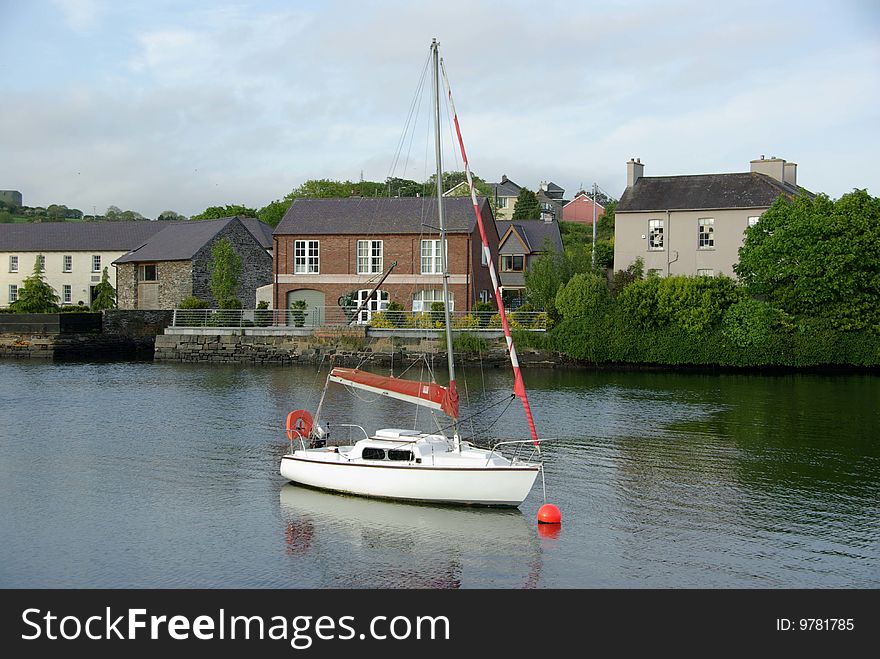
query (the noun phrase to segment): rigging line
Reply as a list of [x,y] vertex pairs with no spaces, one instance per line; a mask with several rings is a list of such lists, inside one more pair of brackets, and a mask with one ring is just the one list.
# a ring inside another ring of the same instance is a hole
[[522,375],[505,310],[498,276],[491,258],[489,245],[469,165],[451,90],[442,57],[440,63],[444,83],[453,113],[456,132],[464,166],[465,173],[468,183],[473,210],[480,233],[483,251],[487,258],[490,276],[495,292],[496,302],[504,333],[511,365],[514,375],[514,392],[520,398],[529,428],[532,440],[540,454],[540,445]]
[[[399,163],[401,153],[408,133],[410,134],[410,145],[415,131],[415,127],[414,118],[417,123],[419,109],[421,106],[421,100],[424,95],[424,83],[427,78],[431,56],[429,51],[422,68],[422,72],[415,91],[404,126],[403,131],[399,140],[391,166],[389,170],[388,179],[395,172]],[[410,124],[413,123],[412,130],[410,132]],[[389,185],[389,197],[391,192]],[[405,174],[405,165],[403,174]]]
[[[509,407],[512,402],[515,398],[515,394],[510,394],[496,402],[486,406],[461,419],[457,420],[459,424],[472,419],[483,414],[487,411],[504,403]],[[444,429],[451,428],[453,424],[448,424],[450,425],[444,426]],[[507,407],[502,411],[502,415],[506,411]],[[492,425],[498,421],[496,420]]]

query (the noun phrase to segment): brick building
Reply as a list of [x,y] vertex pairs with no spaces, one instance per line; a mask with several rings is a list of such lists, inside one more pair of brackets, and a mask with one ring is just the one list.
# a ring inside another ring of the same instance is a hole
[[[407,311],[429,310],[431,302],[442,300],[442,282],[436,198],[358,198],[340,199],[296,199],[274,232],[274,308],[288,308],[293,301],[304,300],[309,308],[336,307],[341,297],[351,293],[355,304],[364,301],[393,263],[397,264],[382,284],[360,320],[367,321],[373,312],[383,309],[391,302],[398,302]],[[451,307],[453,311],[469,311],[476,300],[492,300],[493,292],[487,264],[483,263],[481,241],[470,197],[444,199]],[[481,197],[479,206],[493,258],[497,258],[498,236],[488,201]]]

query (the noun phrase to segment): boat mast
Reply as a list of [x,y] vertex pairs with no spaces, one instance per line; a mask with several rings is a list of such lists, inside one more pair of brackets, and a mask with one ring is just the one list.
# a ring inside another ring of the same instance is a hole
[[[449,293],[446,228],[443,201],[443,186],[441,152],[440,97],[439,66],[439,42],[433,38],[431,46],[433,61],[433,86],[435,109],[435,145],[436,167],[436,189],[440,235],[440,249],[444,304],[444,315],[450,392],[455,395],[455,382],[454,359],[451,330],[450,298]],[[460,438],[457,423],[453,418],[453,442],[455,451],[460,450]]]
[[520,398],[533,441],[539,454],[540,445],[523,379],[503,302],[499,281],[491,254],[486,232],[478,202],[474,185],[456,111],[444,65],[441,59],[440,63],[442,70],[462,159],[470,191],[471,199],[476,221],[480,234],[484,258],[488,266],[490,276],[495,293],[495,299],[501,322],[514,375],[514,393]]

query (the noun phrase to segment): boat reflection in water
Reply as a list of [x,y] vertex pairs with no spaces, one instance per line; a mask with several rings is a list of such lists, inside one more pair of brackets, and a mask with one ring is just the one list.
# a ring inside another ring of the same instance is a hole
[[529,588],[538,586],[541,564],[541,547],[535,532],[518,509],[458,508],[411,504],[330,493],[287,483],[280,489],[280,507],[285,526],[284,536],[288,554],[302,562],[304,569],[321,571],[320,587],[346,587],[457,588],[475,586],[490,588]]

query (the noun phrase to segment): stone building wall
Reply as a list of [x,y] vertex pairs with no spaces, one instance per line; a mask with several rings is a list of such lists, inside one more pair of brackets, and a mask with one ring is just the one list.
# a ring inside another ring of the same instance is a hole
[[242,270],[236,295],[244,308],[249,309],[256,308],[256,289],[272,282],[272,258],[240,221],[233,220],[196,254],[192,261],[192,295],[210,302],[212,307],[216,307],[217,303],[210,291],[210,274],[209,267],[212,257],[212,249],[219,240],[224,239],[229,241],[234,251],[242,260]]
[[165,261],[157,263],[158,291],[159,309],[175,309],[181,301],[194,295],[193,284],[193,264],[189,261]]

